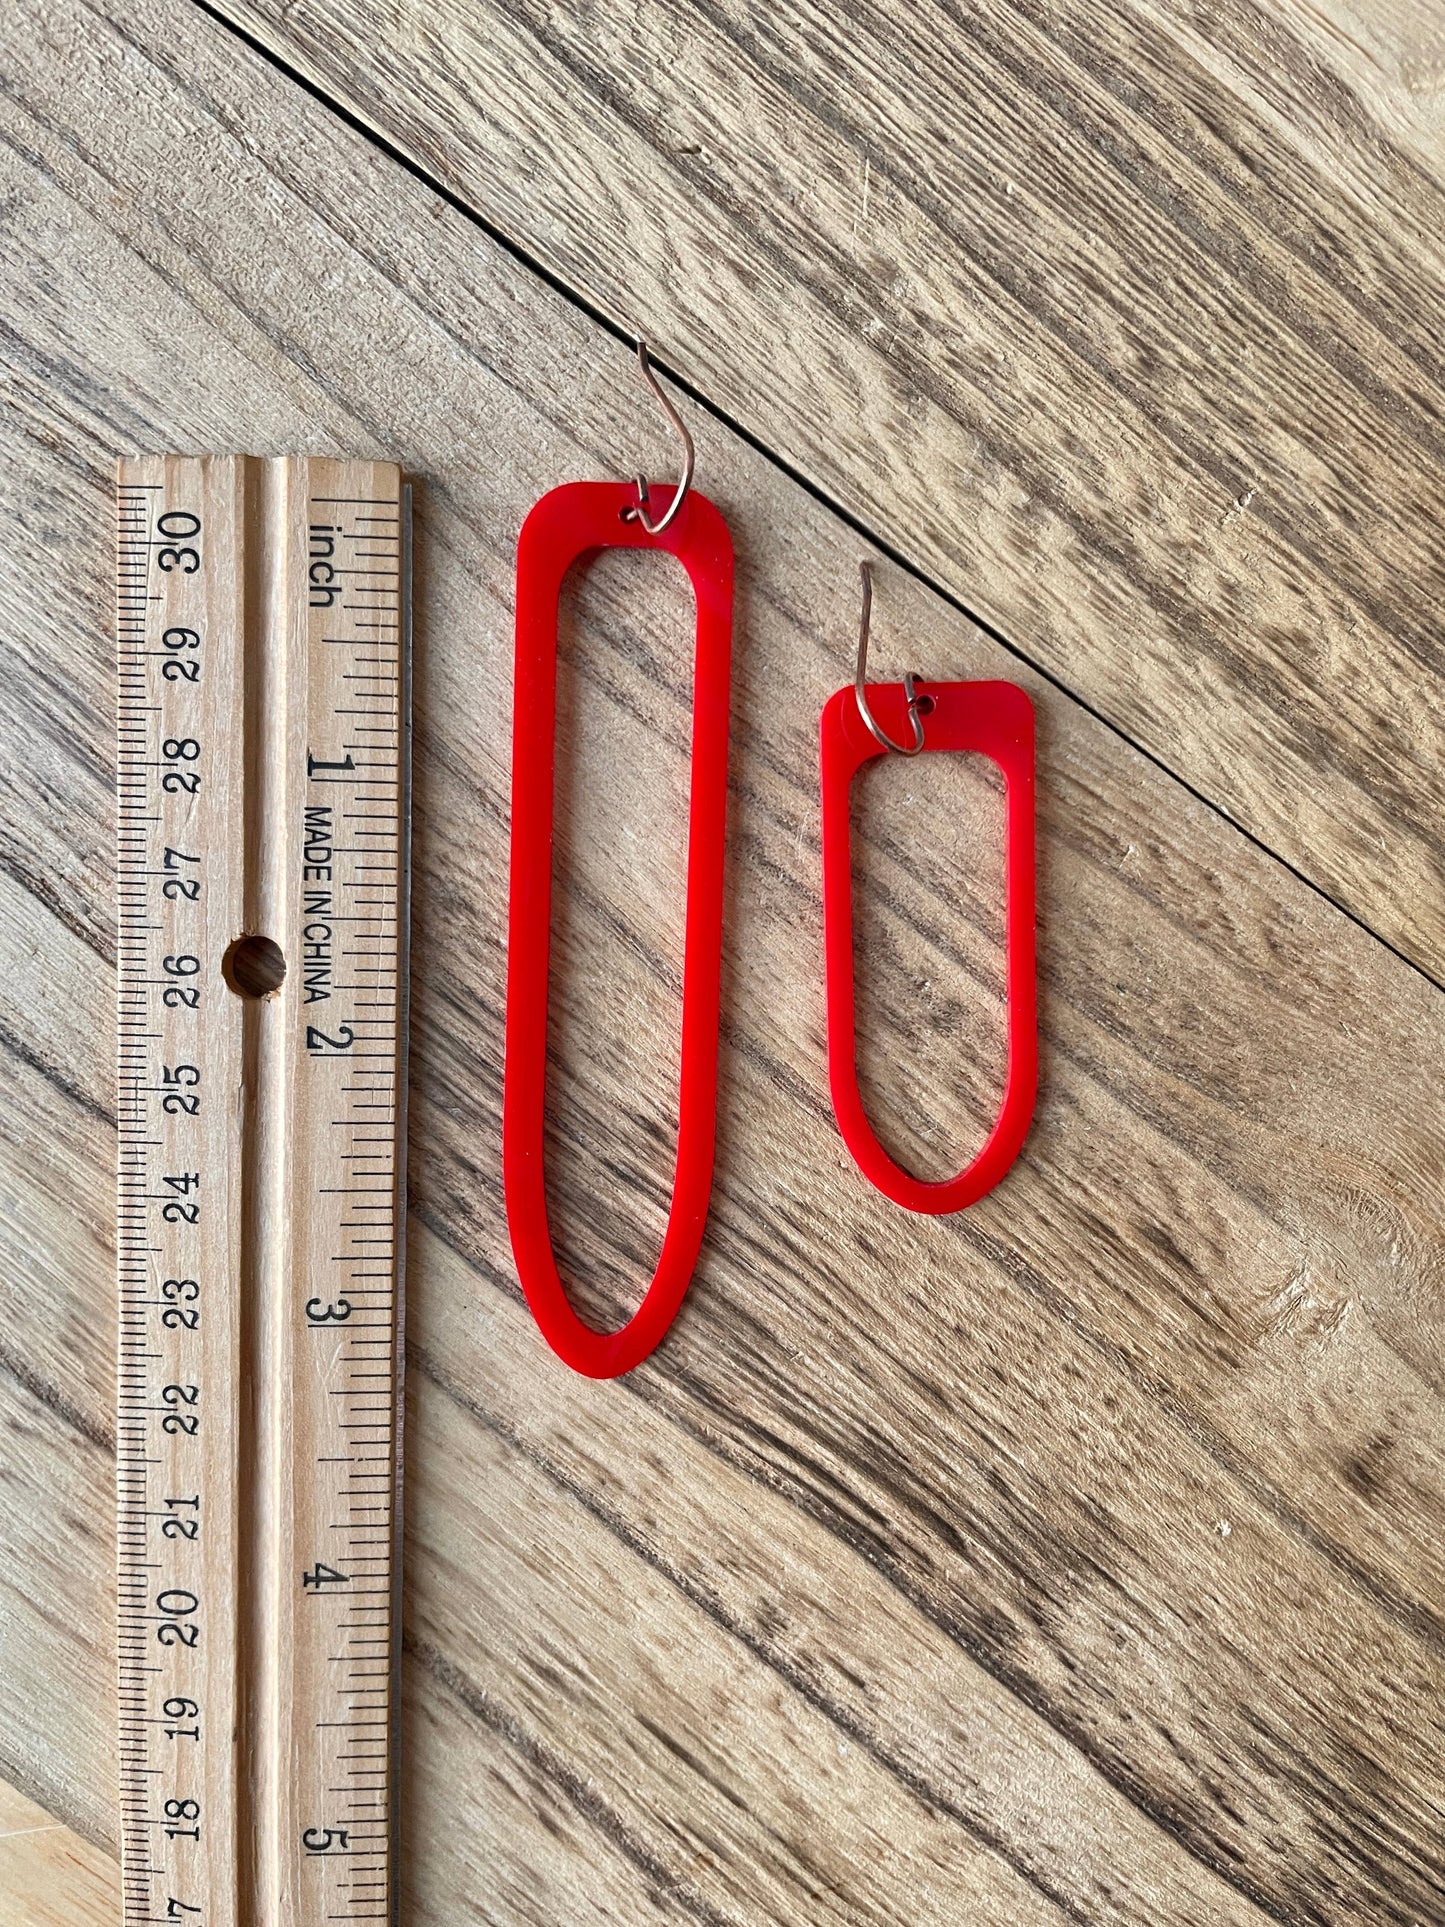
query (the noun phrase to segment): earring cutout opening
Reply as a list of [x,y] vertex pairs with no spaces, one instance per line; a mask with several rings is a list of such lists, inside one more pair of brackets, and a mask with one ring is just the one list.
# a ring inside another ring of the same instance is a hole
[[[503,1111],[503,1182],[509,1230],[520,1282],[537,1323],[552,1349],[572,1369],[597,1379],[622,1375],[646,1359],[666,1334],[688,1289],[705,1228],[713,1177],[718,1060],[734,556],[726,522],[711,501],[692,489],[674,519],[670,491],[654,491],[662,511],[651,525],[638,514],[631,484],[577,481],[554,489],[536,503],[523,525],[518,546],[510,894]],[[672,1201],[656,1270],[635,1316],[615,1333],[598,1332],[581,1321],[568,1300],[552,1246],[543,1176],[553,842],[558,609],[563,580],[575,560],[609,546],[669,552],[683,564],[694,586],[696,617],[677,1148]]]
[[[829,1082],[835,1114],[843,1140],[866,1179],[897,1205],[919,1213],[940,1214],[961,1210],[985,1195],[1006,1174],[1018,1155],[1032,1119],[1038,1076],[1035,910],[1035,734],[1033,705],[1024,689],[1005,681],[862,685],[858,686],[838,690],[825,705],[821,720],[822,860]],[[850,797],[853,778],[863,765],[915,735],[920,736],[917,753],[975,751],[993,759],[1004,776],[1006,815],[1007,1072],[1001,1109],[981,1151],[956,1177],[939,1182],[918,1179],[898,1165],[882,1146],[866,1114],[857,1075]],[[930,701],[923,728],[919,712]]]

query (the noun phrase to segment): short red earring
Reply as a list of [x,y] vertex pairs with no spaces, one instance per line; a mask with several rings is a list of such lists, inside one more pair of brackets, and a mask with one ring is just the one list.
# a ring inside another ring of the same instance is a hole
[[[734,555],[727,526],[716,506],[691,488],[694,454],[687,430],[652,375],[644,343],[638,342],[640,367],[682,441],[686,459],[677,489],[650,496],[647,483],[576,482],[554,489],[533,506],[520,532],[517,567],[514,733],[507,997],[503,1106],[503,1184],[513,1252],[526,1298],[547,1341],[568,1366],[590,1377],[612,1377],[627,1372],[651,1354],[672,1323],[692,1276],[707,1217],[714,1163]],[[671,552],[692,578],[697,610],[694,676],[677,1153],[672,1202],[657,1268],[635,1317],[616,1333],[599,1333],[581,1322],[569,1303],[552,1248],[543,1170],[552,862],[558,603],[563,580],[572,564],[587,553],[612,546]]]
[[[910,674],[898,686],[865,683],[871,600],[871,567],[862,563],[863,603],[855,683],[830,697],[821,717],[822,859],[829,1078],[835,1114],[844,1141],[865,1176],[892,1201],[914,1211],[937,1214],[957,1211],[983,1197],[1010,1169],[1027,1134],[1036,1095],[1038,1065],[1035,940],[1035,760],[1033,707],[1024,689],[1005,681],[926,683]],[[1006,790],[1006,976],[1008,1007],[1008,1058],[1004,1099],[993,1129],[979,1154],[955,1178],[928,1183],[904,1171],[883,1149],[865,1113],[856,1068],[850,812],[851,781],[862,764],[887,753],[914,755],[927,751],[977,751],[990,757],[1003,772]]]

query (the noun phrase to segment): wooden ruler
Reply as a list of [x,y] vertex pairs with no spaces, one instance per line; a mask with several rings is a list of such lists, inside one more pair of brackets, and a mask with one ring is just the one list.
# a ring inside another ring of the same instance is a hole
[[219,1927],[303,1927],[394,1918],[394,1729],[399,1622],[400,1373],[407,886],[409,498],[394,464],[304,458],[168,457],[125,460],[119,470],[119,1690],[125,1922]]

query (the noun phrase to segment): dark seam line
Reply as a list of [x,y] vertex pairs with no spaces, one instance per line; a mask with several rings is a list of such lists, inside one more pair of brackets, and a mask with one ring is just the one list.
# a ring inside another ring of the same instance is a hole
[[[1012,283],[1005,257],[974,252],[970,255],[1006,297],[1039,323],[1064,354],[1074,358],[1145,419],[1172,446],[1230,494],[1234,486],[1228,466],[1219,464],[1206,444],[1195,444],[1172,430],[1159,412],[1150,412],[1084,337],[1069,333],[1061,312],[1029,300],[1026,292]],[[1053,488],[1032,460],[1023,471],[1033,493],[1044,497],[1068,528],[1118,569],[1152,612],[1182,620],[1181,607],[1158,583],[1141,581],[1129,563],[1126,549],[1104,540],[1099,523],[1082,515]],[[551,41],[539,41],[568,76],[578,80],[638,138],[657,152],[653,134],[611,84],[607,70]],[[791,99],[800,100],[817,121],[847,143],[857,145],[846,123],[815,90],[782,78],[760,50],[733,38],[725,22],[711,21],[738,52],[754,59],[768,80]],[[1420,632],[1393,628],[1387,606],[1362,583],[1354,598],[1372,621],[1433,675],[1435,666],[1414,638]],[[760,238],[757,243],[769,265],[814,296],[836,317],[837,305],[816,273],[793,267],[785,251]],[[960,238],[946,214],[907,187],[880,160],[876,175],[952,240]],[[1291,552],[1318,566],[1321,558],[1302,530],[1296,537],[1271,507],[1260,507],[1255,514]],[[906,349],[896,362],[918,391],[951,415],[945,388]],[[1309,730],[1312,758],[1326,757],[1333,769],[1340,766],[1317,726]],[[746,235],[735,201],[713,196],[712,206]],[[1210,661],[1233,661],[1244,677],[1253,666],[1210,649]],[[830,250],[833,266],[842,258],[840,247]],[[1304,720],[1295,718],[1296,730],[1304,730]]]
[[[1123,1348],[1087,1323],[1072,1304],[1029,1267],[1019,1265],[997,1244],[973,1226],[966,1235],[977,1251],[1078,1335],[1175,1422],[1194,1445],[1240,1485],[1281,1528],[1326,1561],[1404,1631],[1437,1650],[1445,1650],[1445,1627],[1426,1607],[1402,1593],[1318,1529],[1278,1485],[1248,1462],[1216,1426],[1181,1400],[1164,1379],[1143,1372]],[[794,1088],[794,1080],[761,1042],[725,1023],[721,1030],[728,1047],[739,1050],[772,1083],[818,1118],[827,1115],[826,1101],[815,1092]],[[733,1262],[746,1272],[757,1262],[750,1249],[746,1222],[735,1222],[721,1203],[715,1205],[711,1244],[721,1258],[732,1248]],[[1081,1076],[1117,1102],[1123,1101],[1086,1057],[1060,1043],[1055,1049]],[[667,1201],[651,1179],[604,1158],[603,1168],[662,1207]],[[1273,1223],[1271,1201],[1244,1188],[1240,1194]],[[1162,1120],[1145,1112],[1134,1113],[1145,1130],[1169,1138]],[[624,1271],[624,1248],[615,1247],[617,1270]],[[658,962],[642,950],[644,959],[661,971]]]
[[[1167,621],[1185,621],[1186,611],[1156,582],[1141,581],[1118,543],[1105,543],[1098,524],[1078,515],[1067,498],[1060,496],[1032,461],[1024,471],[1032,493],[1047,498],[1055,514],[1094,551],[1115,565],[1147,607]],[[642,141],[655,148],[652,133],[611,85],[606,70],[579,58],[558,43],[542,38],[540,43],[570,78],[577,78]],[[1142,406],[1106,365],[1088,352],[1087,345],[1057,325],[1058,317],[1029,302],[1024,294],[1013,288],[998,260],[990,266],[978,259],[1007,296],[1039,320],[1066,353],[1073,355],[1097,374],[1134,409]],[[1357,788],[1368,786],[1362,773],[1342,766],[1332,744],[1319,727],[1298,714],[1293,723],[1307,764],[1322,763],[1347,775]],[[818,277],[792,267],[782,250],[769,247],[764,237],[758,243],[768,264],[816,296],[834,316],[838,310]],[[1361,585],[1356,599],[1377,624],[1433,674],[1434,665],[1408,633],[1392,629],[1388,610]],[[916,388],[950,414],[948,398],[929,370],[920,366],[906,353],[896,361]],[[1316,550],[1302,538],[1296,541],[1269,508],[1255,511],[1289,549],[1317,562]],[[1197,653],[1211,662],[1232,664],[1239,677],[1258,695],[1256,666],[1238,657],[1224,658],[1216,648],[1201,648]],[[851,138],[845,125],[826,109],[826,104],[814,97],[805,102],[818,120],[847,140]],[[1207,451],[1189,457],[1231,493],[1228,468],[1219,469]],[[899,193],[946,232],[952,231],[947,220],[930,211],[922,201],[894,183]],[[713,206],[735,226],[741,226],[736,205],[714,197]],[[754,55],[773,84],[787,92],[787,84],[758,54]],[[1162,418],[1143,410],[1154,427],[1164,433]],[[1192,445],[1171,438],[1188,455]],[[539,33],[528,24],[535,40]],[[744,53],[751,49],[735,42]],[[718,28],[727,35],[726,22]]]
[[[953,607],[1015,657],[1035,668],[1037,673],[1117,737],[1157,767],[1176,784],[1233,827],[1255,847],[1323,899],[1393,955],[1438,988],[1445,988],[1430,972],[1374,930],[1367,923],[1236,820],[1223,807],[1199,791],[1048,671],[1038,666],[949,591],[938,586],[927,575],[876,537],[862,524],[815,487],[683,380],[668,371],[679,387],[763,457],[792,478],[832,514],[875,542],[897,565]],[[262,57],[295,80],[298,85],[336,113],[337,117],[383,148],[398,163],[492,236],[495,242],[622,341],[630,337],[529,258],[447,190],[439,186],[403,154],[393,151],[383,137],[377,136],[302,77],[295,74],[243,31],[217,15],[201,0],[195,3],[252,46]],[[323,382],[318,385],[356,419],[362,420],[340,395],[332,394]],[[262,326],[261,333],[269,340],[273,339]]]
[[[843,523],[876,544],[895,564],[962,614],[1017,659],[1028,664],[1043,679],[1227,823],[1252,844],[1436,988],[1445,988],[1439,980],[1258,838],[1217,803],[1199,791],[1063,683],[1058,677],[1036,664],[991,625],[974,615],[956,595],[932,582],[928,576],[839,505],[665,364],[659,364],[680,390]],[[262,44],[203,0],[194,0],[194,5],[268,63],[491,238],[496,245],[618,341],[631,345],[629,334],[543,266],[376,131],[340,105]],[[1287,1919],[1258,1901],[1274,1919]]]
[[495,1436],[577,1504],[628,1550],[823,1717],[840,1731],[927,1810],[951,1818],[978,1843],[999,1858],[1069,1919],[1087,1926],[1091,1919],[1012,1853],[1003,1837],[957,1804],[902,1761],[891,1756],[874,1732],[769,1648],[766,1643],[681,1570],[663,1559],[628,1522],[512,1431],[474,1399],[442,1375],[426,1350],[408,1348],[408,1357],[439,1390],[484,1430]]
[[[972,257],[1001,291],[1044,328],[1063,353],[1074,356],[1129,407],[1138,410],[1173,448],[1228,491],[1232,488],[1228,466],[1216,461],[1209,445],[1192,435],[1177,433],[1165,416],[1150,410],[1104,359],[1093,352],[1087,337],[1070,332],[1062,311],[1029,300],[1026,290],[1011,277],[1005,255],[973,252]],[[1355,599],[1376,624],[1431,675],[1438,666],[1423,650],[1419,626],[1403,631],[1392,625],[1390,610],[1363,581],[1356,586]],[[948,203],[914,192],[879,162],[874,172],[888,179],[895,192],[956,243],[966,240],[948,212]],[[1302,556],[1328,577],[1330,573],[1317,545],[1303,529],[1295,533],[1270,507],[1255,510],[1286,550]],[[763,47],[750,40],[734,39],[726,20],[715,17],[704,0],[697,1],[711,23],[742,55],[752,58],[771,83],[787,94],[789,85]],[[856,132],[813,88],[804,97],[808,110],[843,142],[856,145]],[[1033,468],[1029,470],[1036,492],[1049,495],[1053,506],[1071,528],[1097,549],[1101,548],[1096,527],[1071,514]],[[1083,121],[1070,119],[1059,93],[1034,93],[1037,101],[1092,147],[1097,144]],[[1033,79],[1009,63],[1010,50],[992,42],[979,43],[985,59],[1008,70],[1026,91],[1033,89]],[[1319,340],[1297,327],[1288,317],[1279,317],[1308,352],[1320,354],[1343,381],[1353,379],[1330,359]],[[595,91],[620,118],[627,119],[623,104],[608,95],[595,68],[582,68],[585,78],[594,81]],[[1131,187],[1157,214],[1161,206],[1149,194],[1150,181],[1125,173]],[[1107,546],[1102,550],[1126,577],[1132,575],[1124,550]],[[1189,246],[1196,254],[1208,247],[1208,237],[1190,232]],[[1156,611],[1171,606],[1167,599],[1150,593],[1149,606]],[[1413,435],[1425,460],[1436,458],[1438,452]],[[1079,69],[1078,56],[1060,43],[1064,59]],[[927,392],[947,412],[945,398],[932,385]],[[1204,167],[1185,147],[1177,148],[1195,167]],[[554,56],[573,73],[579,69],[554,50]],[[631,130],[645,140],[649,130],[636,125]],[[825,300],[824,290],[810,281],[811,290]],[[778,255],[768,256],[781,270],[786,265]],[[1123,171],[1126,157],[1117,153],[1114,159]],[[1103,86],[1092,70],[1079,68]],[[1390,426],[1400,427],[1391,413]],[[1264,301],[1266,316],[1272,312]]]
[[67,1808],[67,1799],[56,1795],[69,1796],[68,1787],[43,1785],[33,1772],[29,1762],[6,1751],[0,1753],[0,1777],[48,1815],[104,1854],[118,1869],[120,1859],[118,1845],[113,1837],[95,1828],[90,1820]]
[[[533,412],[559,433],[575,437],[573,429],[485,359],[476,341],[461,337],[445,316],[426,306],[413,288],[405,287],[372,251],[370,234],[361,238],[345,233],[337,224],[334,207],[313,199],[258,153],[254,157],[267,176],[302,206],[468,360],[479,361],[508,392],[527,402]],[[245,304],[231,287],[216,278],[187,242],[168,227],[161,228],[167,239],[201,269],[206,282],[236,315],[305,375],[317,390],[384,447],[385,438],[367,416],[355,395],[328,381],[290,335],[275,332],[259,310]],[[235,140],[241,137],[236,125],[225,117],[225,104],[204,91],[195,80],[133,34],[115,17],[100,15],[113,35],[139,54],[205,116]],[[388,157],[465,215],[465,205],[435,187],[421,170],[329,100],[324,93],[268,55],[267,50],[242,29],[207,7],[201,8],[364,138],[381,147]],[[167,286],[184,297],[186,290],[171,276],[165,266],[143,252],[137,243],[117,233],[112,237]],[[480,531],[473,517],[460,507],[452,492],[428,474],[427,486],[452,505],[459,519],[474,532],[494,536],[494,530]],[[102,157],[69,141],[68,145],[88,167],[110,182]],[[85,211],[66,185],[48,172],[38,158],[26,153],[24,158],[56,186],[57,190]],[[22,102],[22,109],[58,138],[67,140],[66,132],[48,122],[30,102]],[[509,247],[504,237],[484,229],[500,248]],[[558,282],[555,291],[570,302],[568,290]],[[533,273],[543,274],[518,254],[517,259]],[[80,0],[92,12],[98,11],[94,0]]]
[[[1298,1927],[1297,1917],[1282,1911],[1244,1874],[1211,1857],[1203,1846],[1189,1839],[1173,1825],[1164,1806],[1153,1802],[1111,1763],[1093,1751],[1086,1737],[1058,1717],[1041,1691],[1024,1676],[1011,1674],[982,1643],[973,1639],[939,1613],[892,1562],[870,1562],[883,1579],[914,1611],[1067,1745],[1133,1809],[1179,1847],[1189,1857],[1284,1927]],[[428,1211],[413,1205],[411,1210],[469,1271],[513,1299],[519,1295],[510,1279],[490,1269],[459,1248],[449,1231],[441,1228]],[[719,1441],[673,1412],[661,1412],[708,1454],[751,1483],[756,1477],[744,1463],[724,1450]],[[784,1500],[850,1551],[859,1550],[848,1538],[815,1509],[785,1494]],[[622,1380],[620,1389],[657,1411],[663,1410],[642,1388]],[[674,1379],[685,1392],[685,1382]]]
[[[1029,1266],[1019,1264],[976,1227],[959,1227],[966,1242],[1034,1298],[1158,1406],[1227,1477],[1234,1478],[1279,1527],[1329,1563],[1389,1619],[1428,1646],[1445,1651],[1445,1626],[1425,1607],[1396,1588],[1319,1530],[1274,1481],[1250,1464],[1208,1419],[1190,1408],[1162,1377],[1141,1370],[1124,1348],[1088,1323],[1075,1306]],[[827,1116],[827,1099],[801,1085],[763,1042],[724,1020],[721,1037],[771,1083],[818,1118]],[[710,1244],[720,1258],[750,1272],[756,1264],[746,1223],[734,1222],[723,1204],[715,1202]],[[1127,1103],[1087,1056],[1060,1043],[1053,1048],[1080,1076],[1115,1102]],[[660,1207],[667,1203],[654,1179],[603,1156],[600,1166],[621,1184],[628,1185]],[[613,1283],[626,1295],[628,1247],[613,1236]],[[425,1205],[410,1206],[468,1264],[474,1263]],[[1133,1113],[1145,1130],[1172,1142],[1163,1119],[1138,1109]],[[1275,1222],[1271,1200],[1244,1186],[1239,1193],[1271,1222]],[[806,1286],[811,1275],[796,1267],[782,1274]],[[638,954],[661,975],[661,964],[643,948]],[[494,1136],[501,1126],[494,1114],[487,1125]],[[595,1229],[605,1242],[610,1220]]]
[[[854,513],[845,508],[656,355],[653,363],[687,397],[853,532],[863,537],[912,579],[925,587],[1193,798],[1435,989],[1445,992],[1445,982],[1387,938],[1288,859],[1278,854],[1225,808],[1178,773],[1048,669],[1034,661],[952,591],[940,585]],[[480,230],[517,263],[624,346],[634,347],[636,338],[538,260],[385,136],[335,99],[251,33],[226,17],[210,0],[191,0],[191,4]]]

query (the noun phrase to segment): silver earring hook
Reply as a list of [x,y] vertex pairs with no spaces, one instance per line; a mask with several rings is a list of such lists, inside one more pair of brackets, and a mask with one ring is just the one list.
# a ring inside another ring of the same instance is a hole
[[912,729],[913,739],[910,745],[896,742],[877,723],[868,705],[865,686],[870,628],[872,593],[872,563],[866,559],[860,563],[863,596],[854,685],[855,696],[861,718],[874,737],[885,750],[908,756],[917,755],[924,748],[924,734],[920,711],[925,706],[932,707],[931,698],[915,694],[916,673],[908,671],[903,678],[906,710]]
[[677,515],[692,485],[695,462],[693,440],[684,422],[659,383],[651,365],[646,341],[639,336],[637,342],[637,355],[641,374],[662,407],[683,448],[684,458],[680,479],[671,501],[662,516],[655,522],[648,515],[649,490],[646,478],[640,474],[636,477],[638,504],[625,506],[621,512],[623,521],[637,520],[649,535],[657,536],[668,528]]

